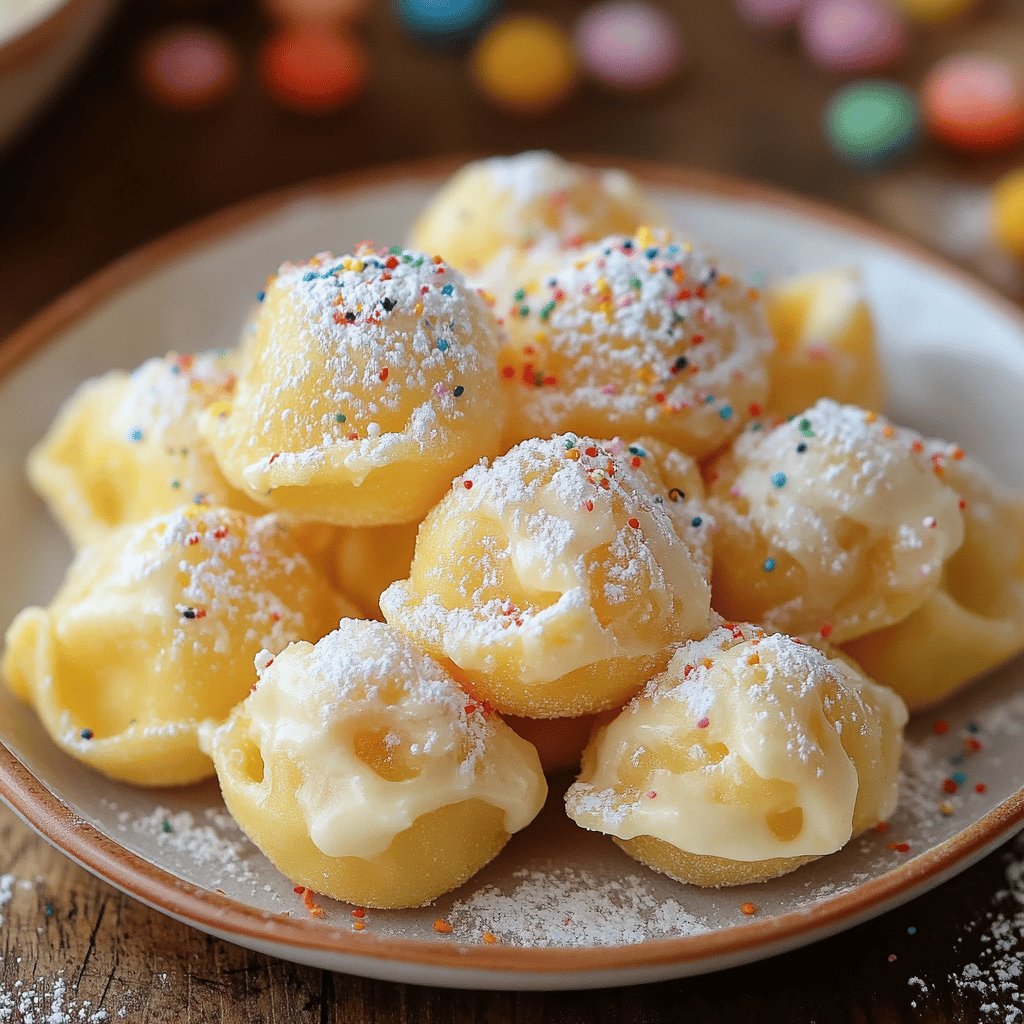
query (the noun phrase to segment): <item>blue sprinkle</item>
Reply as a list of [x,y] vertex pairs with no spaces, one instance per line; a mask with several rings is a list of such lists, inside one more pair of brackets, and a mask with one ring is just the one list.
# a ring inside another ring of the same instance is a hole
[[47,901],[44,907],[45,916],[48,918],[52,917],[54,913],[54,908],[51,902]]
[[763,568],[765,572],[771,572],[775,570],[776,566],[776,562],[774,558],[769,557],[765,560],[763,564]]
[[691,521],[691,526],[696,528],[701,526],[703,521],[701,516],[694,516]]
[[916,935],[917,931],[916,926],[908,926],[907,930],[907,934],[911,936]]
[[256,293],[256,300],[259,302],[263,302],[266,297],[266,292],[263,290],[261,290]]
[[715,397],[712,395],[708,395],[705,399],[705,404],[711,404],[715,401]]
[[771,478],[771,482],[773,486],[779,489],[785,486],[787,479],[786,474],[780,471],[773,474]]
[[441,290],[443,295],[447,296],[451,296],[455,287],[450,283],[443,286]]
[[808,448],[807,444],[801,442],[796,449],[797,453],[802,454],[806,452]]
[[304,273],[302,281],[306,282],[310,282],[316,279],[318,275],[311,271]]
[[462,385],[457,385],[453,390],[453,394],[456,398],[461,397],[465,390]]
[[83,728],[80,732],[80,737],[84,740],[90,740],[94,737],[94,732],[89,728]]
[[639,446],[633,445],[628,448],[629,453],[636,456],[643,458],[647,458],[647,452],[643,448]]
[[133,442],[140,442],[143,438],[143,432],[140,428],[136,428],[131,431],[129,435],[129,439]]
[[977,733],[981,730],[978,724],[974,722],[970,722],[967,726],[967,730],[971,733]]
[[967,774],[961,771],[952,772],[950,778],[959,786],[964,785],[967,781]]
[[437,340],[436,346],[439,351],[444,352],[448,350],[449,346],[449,340],[442,338]]
[[659,250],[657,247],[651,247],[645,250],[645,256],[649,259],[653,259],[658,256]]
[[965,755],[961,754],[953,756],[950,760],[953,765],[960,765],[964,763],[966,759]]
[[721,408],[719,412],[720,417],[724,420],[728,420],[732,417],[733,413],[733,408],[727,405]]

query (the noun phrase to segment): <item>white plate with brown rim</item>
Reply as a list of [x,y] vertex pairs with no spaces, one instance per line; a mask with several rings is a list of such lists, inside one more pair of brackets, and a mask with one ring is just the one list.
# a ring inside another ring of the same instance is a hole
[[[579,830],[563,815],[558,780],[542,816],[467,886],[424,909],[367,913],[363,930],[354,930],[350,907],[322,900],[325,917],[312,919],[290,885],[232,825],[214,783],[178,790],[145,791],[108,781],[67,758],[48,739],[31,712],[0,687],[0,795],[42,836],[102,879],[178,920],[241,945],[306,964],[393,981],[471,988],[560,989],[633,984],[713,971],[811,943],[895,907],[963,870],[1024,826],[1024,661],[1018,660],[909,726],[900,805],[885,833],[871,832],[840,852],[762,886],[710,891],[680,885],[633,862],[604,837]],[[6,537],[0,623],[6,625],[23,605],[48,601],[70,560],[68,545],[24,480],[23,458],[81,379],[173,349],[184,351],[233,345],[253,294],[281,259],[346,248],[367,237],[384,244],[403,239],[414,215],[455,163],[445,161],[368,172],[257,200],[159,240],[88,280],[0,345],[0,534]],[[894,418],[929,434],[955,439],[1015,487],[1024,489],[1024,313],[933,255],[843,214],[751,184],[662,167],[633,165],[671,221],[771,279],[798,270],[851,265],[861,268],[875,314]],[[450,935],[434,932],[438,917],[453,924]],[[955,795],[942,792],[949,778],[958,780]]]

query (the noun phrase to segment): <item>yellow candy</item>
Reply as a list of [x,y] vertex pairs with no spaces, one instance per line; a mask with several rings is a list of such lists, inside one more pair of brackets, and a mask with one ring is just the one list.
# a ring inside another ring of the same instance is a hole
[[916,20],[929,23],[939,23],[950,20],[966,12],[975,5],[976,0],[899,0],[899,5],[903,12]]
[[1015,256],[1024,258],[1024,170],[1019,170],[1003,177],[996,184],[993,197],[992,218],[992,230],[998,244]]
[[549,19],[526,15],[505,18],[488,31],[479,42],[472,59],[472,71],[477,84],[487,98],[500,105],[521,113],[540,113],[555,107],[568,97],[577,82],[578,71],[571,40],[565,31]]

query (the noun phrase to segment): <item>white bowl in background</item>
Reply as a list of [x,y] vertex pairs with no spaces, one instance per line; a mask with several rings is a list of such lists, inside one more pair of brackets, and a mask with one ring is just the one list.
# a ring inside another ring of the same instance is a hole
[[[0,18],[0,150],[7,146],[15,136],[54,95],[71,74],[99,32],[117,0],[48,0],[37,5],[39,9],[22,17]],[[4,29],[9,22],[10,32]]]

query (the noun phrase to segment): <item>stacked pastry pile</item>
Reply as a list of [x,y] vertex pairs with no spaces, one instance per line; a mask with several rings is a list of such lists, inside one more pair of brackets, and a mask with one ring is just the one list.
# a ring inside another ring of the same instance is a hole
[[370,246],[284,265],[267,283],[237,351],[163,357],[82,385],[29,460],[29,475],[80,550],[51,606],[24,610],[8,631],[3,674],[66,752],[111,777],[152,786],[192,783],[216,772],[231,814],[273,862],[299,885],[365,906],[416,906],[465,882],[536,816],[546,797],[545,770],[582,766],[565,805],[579,826],[609,835],[635,858],[682,881],[716,886],[769,879],[836,850],[893,811],[906,709],[931,704],[1024,648],[1024,503],[955,446],[920,436],[877,415],[882,379],[862,288],[854,273],[832,271],[779,283],[763,299],[746,274],[660,221],[638,185],[621,172],[587,170],[542,153],[470,164],[442,189],[416,227],[411,248]]

